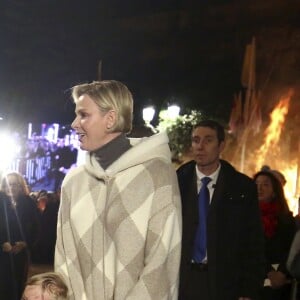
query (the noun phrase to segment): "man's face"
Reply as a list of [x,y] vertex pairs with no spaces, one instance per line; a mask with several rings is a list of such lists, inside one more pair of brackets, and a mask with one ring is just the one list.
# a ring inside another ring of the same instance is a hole
[[218,142],[217,131],[209,127],[198,127],[193,130],[192,135],[192,152],[195,160],[200,171],[208,175],[216,170],[219,164],[219,158],[220,154],[224,148],[224,142]]

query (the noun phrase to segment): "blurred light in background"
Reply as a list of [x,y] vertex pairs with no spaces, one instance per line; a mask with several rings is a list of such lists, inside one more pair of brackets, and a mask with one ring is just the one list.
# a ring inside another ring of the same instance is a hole
[[3,171],[7,170],[10,166],[13,160],[20,151],[20,147],[16,142],[15,140],[9,133],[5,132],[0,132],[0,138],[2,145],[0,148],[0,170]]
[[174,104],[175,105],[172,105],[168,106],[167,110],[168,116],[170,119],[170,120],[174,120],[178,117],[180,112],[180,108],[179,106]]
[[155,110],[153,106],[148,106],[150,107],[145,107],[143,110],[143,120],[145,121],[146,125],[150,125],[150,123],[153,119],[155,112]]

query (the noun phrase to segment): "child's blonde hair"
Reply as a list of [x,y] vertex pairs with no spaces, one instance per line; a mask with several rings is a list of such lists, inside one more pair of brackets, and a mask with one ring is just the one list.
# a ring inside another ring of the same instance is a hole
[[47,273],[43,273],[35,275],[29,278],[26,283],[26,286],[40,286],[42,290],[43,293],[46,292],[52,297],[53,297],[53,300],[67,300],[68,290],[68,288],[63,279],[58,273],[52,272],[45,272]]

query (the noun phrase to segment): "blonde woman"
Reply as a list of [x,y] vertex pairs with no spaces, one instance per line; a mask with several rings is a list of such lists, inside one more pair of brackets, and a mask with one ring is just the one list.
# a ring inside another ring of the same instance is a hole
[[70,290],[70,299],[80,299],[117,300],[131,299],[142,300],[177,299],[178,279],[181,244],[181,217],[180,200],[176,174],[171,162],[168,139],[165,133],[159,134],[143,139],[127,139],[126,134],[131,130],[133,113],[133,101],[131,93],[125,85],[116,81],[100,81],[73,87],[73,96],[76,106],[76,117],[71,126],[77,131],[81,149],[88,151],[85,164],[70,171],[66,176],[62,185],[61,204],[59,212],[56,251],[56,270],[64,276]]

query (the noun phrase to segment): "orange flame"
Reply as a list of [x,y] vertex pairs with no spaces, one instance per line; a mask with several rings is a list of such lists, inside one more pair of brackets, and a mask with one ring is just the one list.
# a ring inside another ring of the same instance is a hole
[[286,183],[284,187],[284,191],[286,199],[287,199],[290,210],[293,211],[294,215],[298,214],[298,199],[299,195],[297,195],[297,183],[296,179],[298,175],[297,172],[298,172],[297,161],[293,161],[295,162],[292,162],[288,165],[282,165],[281,170],[281,171],[284,175],[286,180]]
[[257,152],[256,155],[256,170],[259,170],[267,161],[271,161],[272,169],[277,169],[285,176],[286,182],[284,189],[286,198],[287,198],[290,209],[296,214],[298,213],[297,187],[296,178],[297,180],[297,162],[293,161],[286,162],[278,157],[279,150],[279,146],[278,146],[282,130],[284,126],[286,116],[288,112],[290,100],[293,94],[293,90],[290,90],[286,96],[282,97],[278,104],[274,109],[270,115],[271,121],[264,134],[265,138],[264,142]]
[[284,124],[285,118],[288,112],[290,99],[292,95],[292,92],[289,92],[289,94],[281,99],[278,104],[275,108],[270,115],[271,119],[271,123],[270,124],[265,131],[265,141],[259,149],[257,153],[257,159],[256,165],[258,170],[266,160],[266,155],[267,157],[268,152],[272,151],[273,153],[277,153],[277,145],[280,138],[281,132]]

